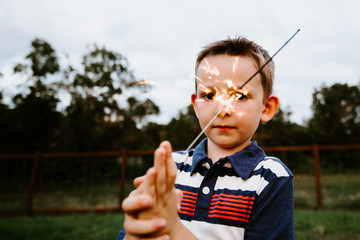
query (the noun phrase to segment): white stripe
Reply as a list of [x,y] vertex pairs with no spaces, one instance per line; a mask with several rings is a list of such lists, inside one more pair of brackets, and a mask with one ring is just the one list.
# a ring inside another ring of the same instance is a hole
[[176,178],[175,183],[178,184],[184,185],[197,188],[201,185],[201,181],[202,182],[204,177],[202,176],[198,173],[194,174],[191,176],[189,175],[192,173],[183,171],[180,172],[178,169]]
[[277,177],[289,176],[288,172],[286,170],[283,165],[279,162],[273,160],[273,158],[265,158],[265,160],[260,162],[255,169],[255,171],[263,167],[266,169],[270,169]]
[[260,194],[263,190],[269,183],[270,182],[266,181],[262,176],[261,180],[263,180],[258,184],[258,188],[256,192],[259,196]]
[[181,220],[181,221],[198,239],[203,240],[209,240],[230,239],[234,239],[243,240],[244,238],[244,228],[242,228],[217,224],[213,224],[205,222],[197,221],[189,221]]
[[246,181],[239,177],[234,176],[230,176],[218,177],[215,187],[215,190],[222,189],[238,190],[247,191],[256,191],[257,194],[261,194],[259,193],[267,186],[268,182],[264,178],[259,175],[255,175],[250,178],[246,180]]
[[173,152],[172,155],[173,158],[176,163],[179,163],[184,162],[186,164],[192,165],[192,161],[193,157],[188,156],[188,153],[182,154],[181,154],[177,152]]

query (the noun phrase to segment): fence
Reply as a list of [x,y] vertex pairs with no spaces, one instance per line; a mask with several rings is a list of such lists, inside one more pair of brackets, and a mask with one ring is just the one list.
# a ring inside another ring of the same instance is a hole
[[[25,154],[0,155],[0,161],[6,161],[20,159],[32,160],[31,172],[29,172],[30,178],[28,181],[28,185],[26,197],[26,206],[20,210],[0,210],[0,216],[22,215],[26,215],[30,216],[42,214],[48,214],[52,215],[57,214],[78,213],[97,212],[95,213],[116,212],[121,212],[121,204],[125,196],[125,188],[126,190],[125,178],[128,173],[125,168],[129,164],[127,160],[131,157],[153,155],[153,151],[133,151],[121,150],[123,151],[107,152],[85,153],[47,153]],[[50,208],[40,209],[34,208],[34,191],[39,173],[39,164],[46,159],[87,158],[92,158],[96,157],[117,157],[120,161],[120,165],[117,189],[118,187],[117,205],[113,206],[81,207],[76,207],[56,209]],[[263,149],[267,152],[309,151],[313,151],[313,165],[315,180],[316,196],[316,208],[323,208],[322,183],[320,168],[320,151],[333,150],[341,150],[360,149],[360,144],[339,146],[340,145],[322,146],[315,144],[312,146],[301,146],[279,147],[266,147]]]

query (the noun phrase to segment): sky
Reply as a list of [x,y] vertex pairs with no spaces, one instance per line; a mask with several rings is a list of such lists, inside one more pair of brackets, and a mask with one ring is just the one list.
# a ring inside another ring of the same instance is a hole
[[315,88],[319,89],[323,85],[330,86],[335,83],[346,83],[350,85],[360,84],[360,13],[360,0],[303,0],[299,1],[277,0],[260,0],[254,1],[232,0],[127,0],[0,0],[0,71],[3,75],[0,79],[0,89],[6,93],[5,97],[15,93],[23,83],[23,79],[13,76],[12,69],[16,63],[24,62],[25,55],[31,51],[30,42],[36,38],[41,38],[51,44],[58,54],[62,62],[80,66],[82,56],[87,53],[92,43],[120,53],[127,58],[131,68],[138,79],[148,78],[153,88],[145,95],[154,101],[160,108],[161,114],[152,120],[165,124],[191,103],[190,96],[194,89],[194,66],[197,53],[207,44],[230,37],[243,36],[254,41],[263,47],[272,55],[300,28],[300,33],[273,59],[276,66],[274,92],[280,99],[281,108],[292,112],[291,120],[302,124],[311,117],[312,95]]

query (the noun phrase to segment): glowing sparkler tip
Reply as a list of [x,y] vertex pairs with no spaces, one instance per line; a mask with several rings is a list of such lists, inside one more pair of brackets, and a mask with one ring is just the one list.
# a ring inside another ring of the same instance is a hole
[[150,84],[154,85],[155,83],[153,81],[147,80],[149,79],[145,76],[144,75],[144,79],[141,81],[134,83],[137,85],[150,85]]
[[137,85],[145,85],[148,83],[146,82],[148,81],[145,80],[135,83]]

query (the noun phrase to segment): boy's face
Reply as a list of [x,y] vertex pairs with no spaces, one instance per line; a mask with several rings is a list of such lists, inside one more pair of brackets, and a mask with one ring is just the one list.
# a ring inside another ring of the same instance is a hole
[[197,82],[197,93],[192,95],[192,102],[201,126],[203,129],[216,114],[220,109],[220,114],[212,123],[205,132],[210,143],[215,145],[219,148],[237,151],[241,150],[250,144],[251,139],[257,128],[260,120],[265,121],[269,120],[264,115],[267,103],[263,101],[264,93],[259,73],[241,89],[239,89],[257,70],[254,64],[250,58],[243,56],[238,56],[234,57],[225,54],[208,57],[201,62],[197,70],[196,76]]

